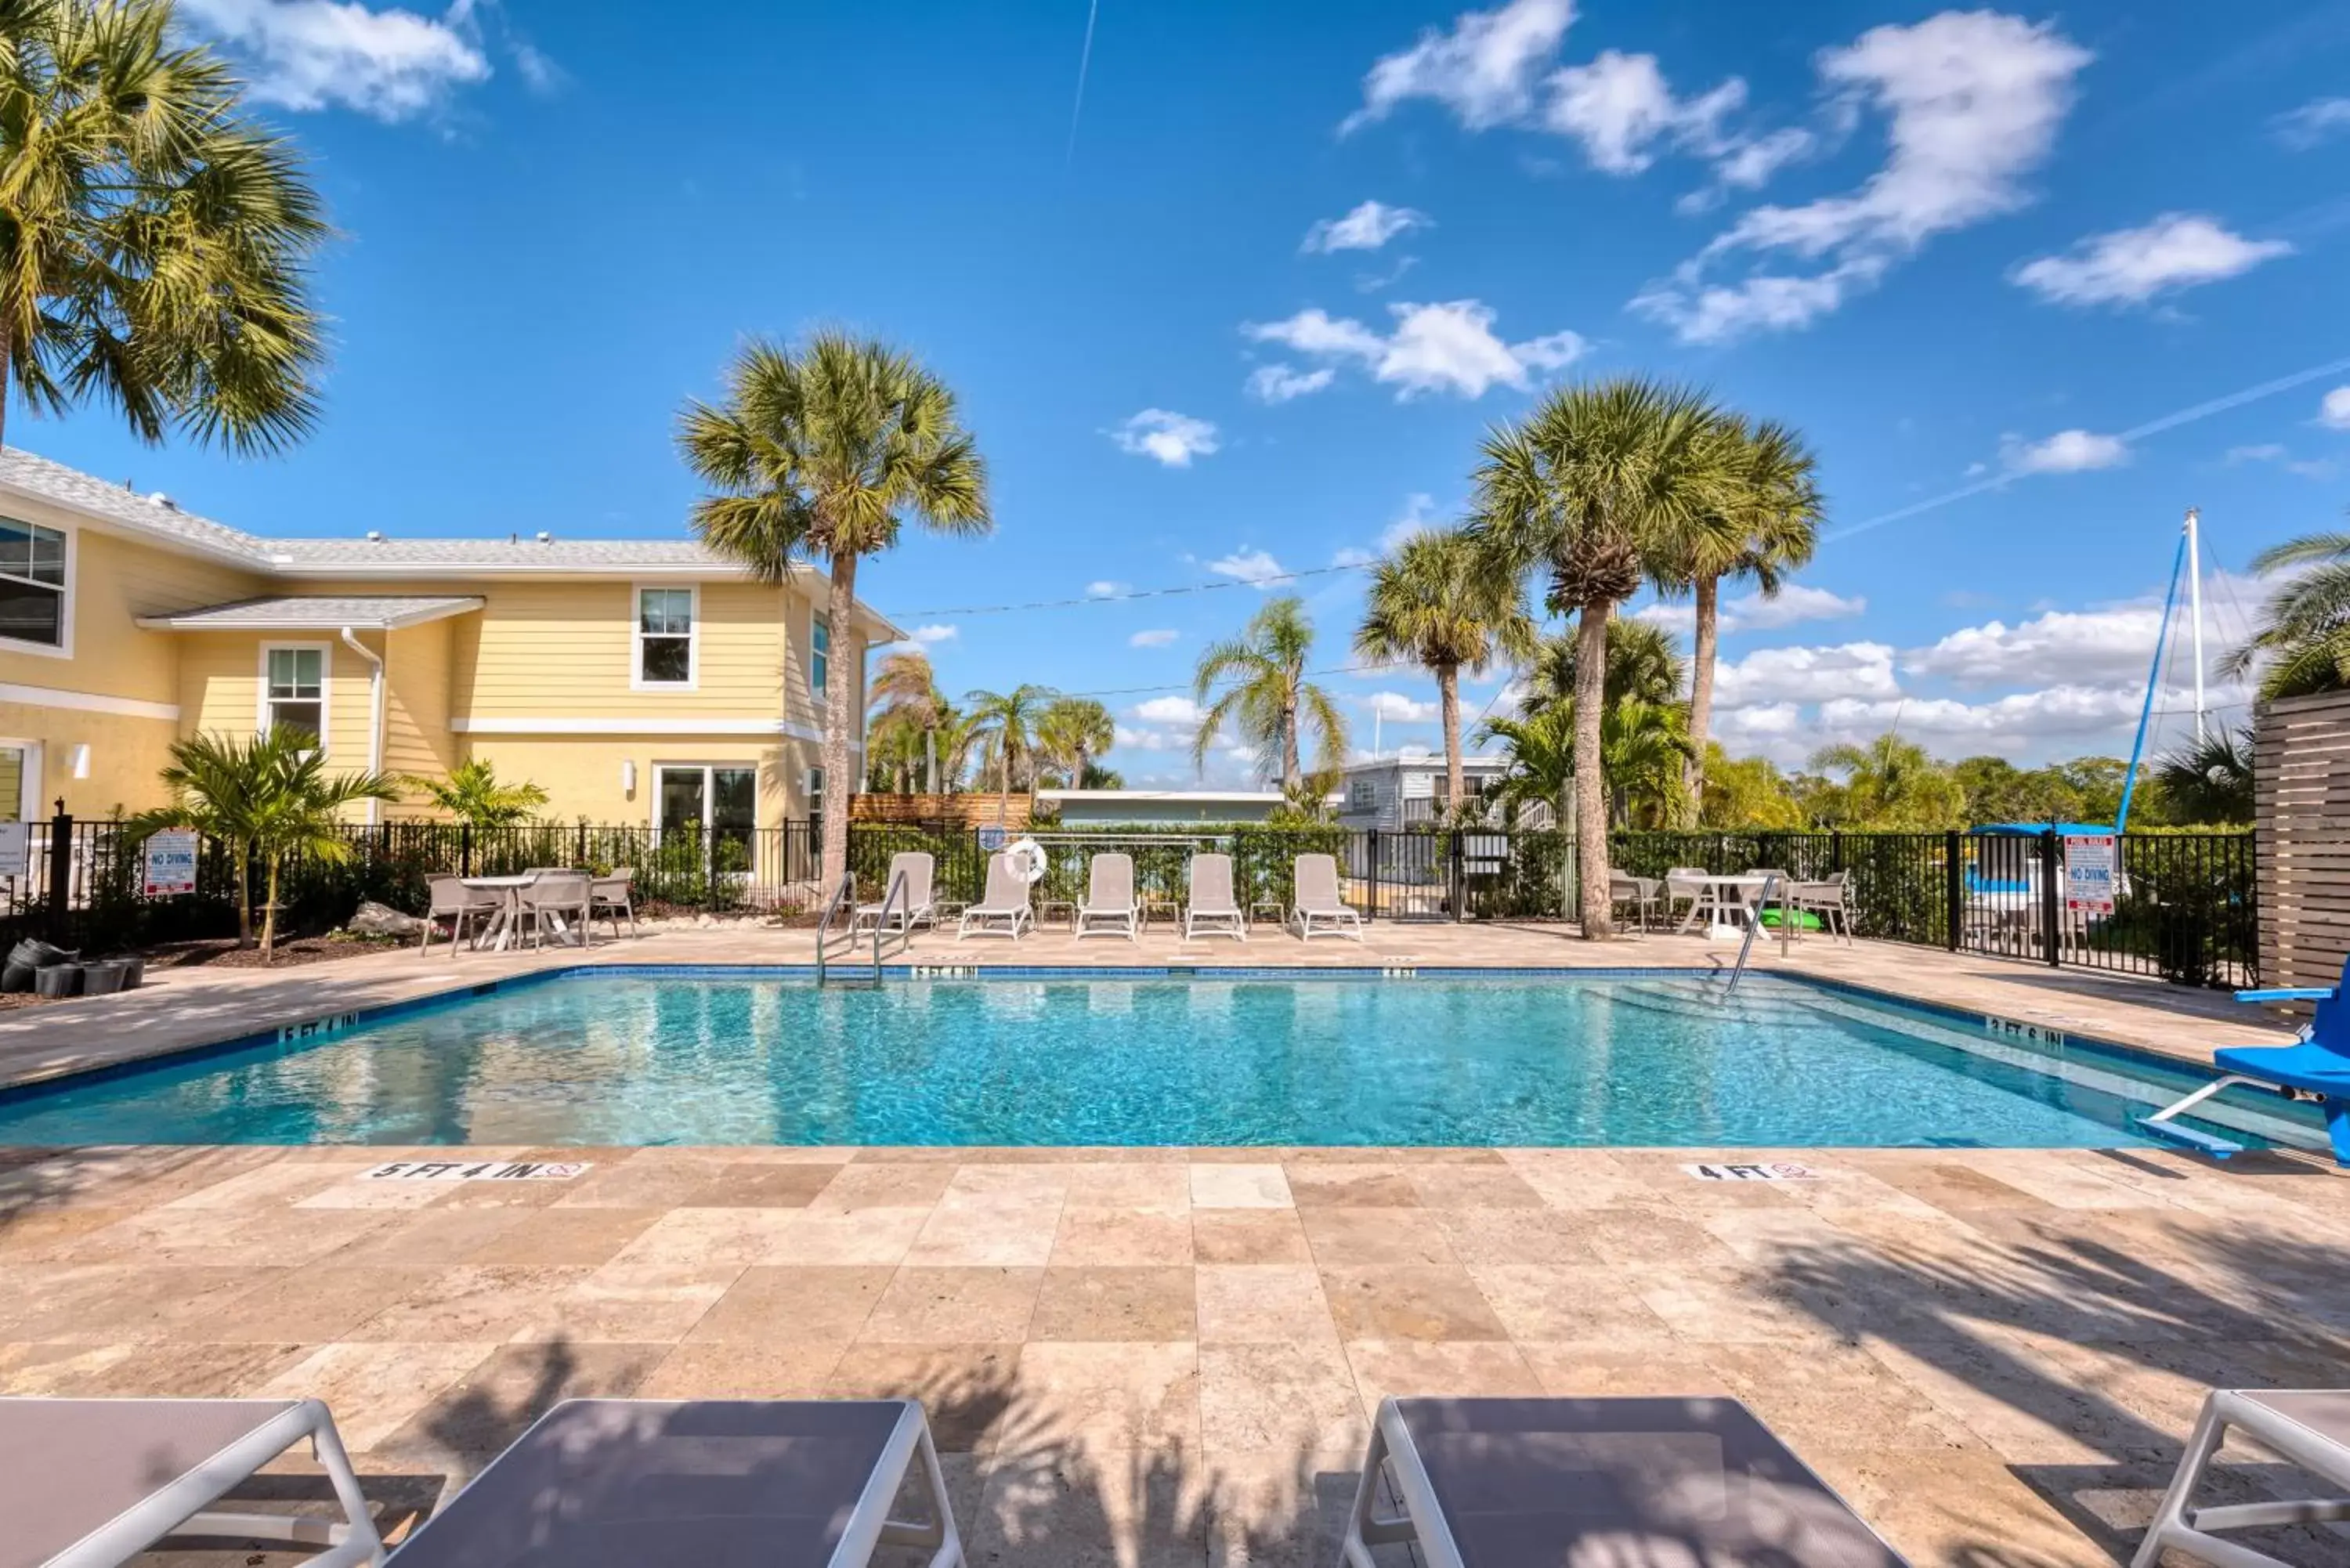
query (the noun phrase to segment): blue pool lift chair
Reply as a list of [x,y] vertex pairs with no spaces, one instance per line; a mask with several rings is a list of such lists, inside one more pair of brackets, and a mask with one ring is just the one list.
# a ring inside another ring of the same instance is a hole
[[2230,1086],[2241,1085],[2311,1094],[2323,1103],[2329,1137],[2338,1164],[2350,1168],[2350,960],[2345,960],[2343,981],[2333,988],[2273,988],[2237,992],[2237,1001],[2248,1002],[2312,1002],[2317,1005],[2298,1043],[2282,1046],[2255,1045],[2223,1048],[2214,1052],[2214,1062],[2224,1075],[2137,1124],[2143,1132],[2222,1158],[2240,1151],[2243,1146],[2176,1124],[2171,1119]]

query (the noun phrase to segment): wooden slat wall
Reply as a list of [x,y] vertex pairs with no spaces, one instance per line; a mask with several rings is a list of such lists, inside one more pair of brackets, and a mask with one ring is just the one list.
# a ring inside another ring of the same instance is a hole
[[[999,821],[999,798],[992,792],[943,795],[860,793],[851,798],[851,821],[861,823],[919,825],[944,822],[966,830],[995,824]],[[1030,802],[1024,792],[1014,792],[1002,806],[1002,821],[1009,830],[1026,830],[1031,821]]]
[[2350,691],[2276,701],[2261,706],[2256,721],[2257,870],[2261,916],[2262,981],[2270,986],[2325,986],[2336,982],[2350,950]]

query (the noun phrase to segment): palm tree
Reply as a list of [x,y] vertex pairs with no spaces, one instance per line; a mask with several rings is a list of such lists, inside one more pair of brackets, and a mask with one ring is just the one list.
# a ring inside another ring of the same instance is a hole
[[1006,693],[979,690],[967,694],[972,736],[985,747],[985,767],[994,770],[999,792],[999,822],[1008,810],[1008,799],[1015,778],[1025,779],[1033,794],[1035,784],[1035,734],[1046,707],[1058,695],[1047,687],[1024,682]]
[[191,827],[229,846],[235,865],[240,947],[254,946],[250,866],[257,858],[265,868],[265,898],[260,944],[265,963],[274,956],[280,870],[286,857],[295,855],[338,865],[354,853],[341,819],[345,808],[369,800],[395,801],[400,791],[392,780],[380,774],[328,774],[314,735],[282,725],[250,739],[203,733],[172,743],[172,761],[160,776],[172,796],[171,804],[140,815],[126,826],[134,846],[163,829]]
[[[1610,702],[1602,722],[1603,768],[1607,785],[1607,822],[1612,826],[1673,826],[1684,818],[1686,795],[1681,772],[1689,749],[1685,712],[1679,701],[1655,702],[1634,697]],[[1511,767],[1489,799],[1513,811],[1539,802],[1556,809],[1575,780],[1574,705],[1571,700],[1532,706],[1514,718],[1489,719],[1478,732],[1481,744],[1501,743]]]
[[1342,765],[1347,734],[1344,716],[1326,690],[1305,680],[1314,633],[1301,597],[1291,595],[1271,598],[1253,616],[1239,638],[1219,641],[1203,649],[1195,670],[1193,701],[1206,705],[1194,736],[1193,760],[1201,772],[1218,733],[1228,725],[1257,753],[1260,774],[1277,781],[1285,794],[1298,789],[1303,776],[1301,732],[1310,727],[1315,733],[1315,757],[1322,768]]
[[1775,597],[1787,574],[1809,563],[1825,508],[1814,478],[1814,460],[1798,435],[1787,426],[1769,421],[1751,424],[1740,415],[1724,415],[1717,438],[1728,444],[1735,478],[1727,505],[1683,533],[1677,557],[1661,562],[1654,578],[1662,593],[1691,592],[1694,598],[1693,649],[1689,701],[1689,731],[1693,751],[1688,773],[1690,798],[1701,799],[1718,648],[1720,588],[1723,580],[1752,579],[1764,597]]
[[[822,756],[827,779],[850,780],[849,750],[858,661],[849,657],[859,562],[895,545],[906,521],[954,536],[991,532],[984,463],[958,420],[955,399],[946,385],[910,358],[877,341],[825,330],[796,351],[764,339],[748,343],[730,368],[723,404],[689,403],[681,416],[678,441],[687,463],[714,493],[696,501],[691,517],[701,541],[763,582],[782,583],[801,556],[821,559],[830,573],[827,620],[830,637]],[[824,813],[822,863],[836,868],[847,865],[848,811],[838,808]]]
[[2253,731],[2248,725],[2239,732],[2211,731],[2203,739],[2161,758],[2154,773],[2172,820],[2183,824],[2241,823],[2254,820]]
[[902,649],[887,654],[880,661],[868,685],[868,720],[867,732],[869,771],[878,787],[884,782],[894,782],[895,793],[907,794],[916,768],[927,763],[936,731],[951,707],[937,686],[931,659],[918,649]]
[[1070,788],[1088,788],[1085,781],[1095,759],[1116,744],[1116,724],[1108,709],[1096,700],[1063,697],[1051,701],[1038,720],[1035,748],[1044,762],[1062,774]]
[[2262,607],[2262,623],[2250,640],[2227,657],[2221,668],[2236,677],[2260,669],[2258,694],[2262,701],[2350,688],[2350,531],[2308,535],[2287,541],[2253,557],[2251,568],[2262,575],[2303,568],[2279,587]]
[[1606,781],[1603,776],[1604,680],[1611,617],[1659,564],[1679,558],[1693,530],[1731,504],[1735,476],[1716,408],[1700,392],[1640,379],[1619,379],[1554,390],[1518,425],[1488,437],[1477,473],[1472,530],[1512,569],[1538,569],[1548,576],[1547,606],[1554,613],[1575,613],[1577,642],[1575,747],[1579,916],[1586,939],[1611,934]]
[[1448,808],[1458,810],[1465,800],[1458,683],[1462,670],[1480,675],[1498,657],[1516,663],[1533,656],[1538,639],[1525,609],[1519,576],[1495,567],[1492,556],[1463,531],[1417,534],[1377,566],[1367,592],[1364,618],[1355,637],[1356,653],[1374,662],[1414,660],[1433,673],[1439,689],[1446,771]]
[[[1627,618],[1610,628],[1603,687],[1604,700],[1610,708],[1627,700],[1661,705],[1679,701],[1688,678],[1688,663],[1670,630],[1650,622]],[[1558,635],[1542,640],[1528,668],[1526,702],[1530,705],[1572,702],[1575,688],[1576,639]]]
[[1481,747],[1500,744],[1509,759],[1509,770],[1486,794],[1487,804],[1512,815],[1536,804],[1558,813],[1574,782],[1573,716],[1570,703],[1529,708],[1515,717],[1492,717],[1481,726],[1476,738]]
[[1854,825],[1876,828],[1939,828],[1954,826],[1964,814],[1965,793],[1950,770],[1936,763],[1921,747],[1890,732],[1865,744],[1841,743],[1822,748],[1810,758],[1810,766],[1820,773],[1839,773],[1844,818]]
[[0,422],[12,389],[36,412],[61,412],[91,394],[118,408],[139,440],[156,443],[173,426],[244,453],[274,452],[307,433],[318,411],[314,379],[324,358],[321,323],[307,295],[309,259],[330,230],[291,144],[243,114],[242,85],[210,47],[182,42],[170,0],[18,0],[0,8]]
[[528,821],[548,803],[547,792],[532,782],[510,784],[499,783],[493,764],[484,759],[471,759],[453,768],[444,780],[408,774],[400,782],[409,788],[422,793],[434,806],[461,822],[483,829],[511,827]]

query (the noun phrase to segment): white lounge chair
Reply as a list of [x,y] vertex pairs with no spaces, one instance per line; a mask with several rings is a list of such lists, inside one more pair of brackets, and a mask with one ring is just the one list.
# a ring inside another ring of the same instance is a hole
[[[577,1399],[556,1405],[414,1533],[397,1553],[401,1568],[631,1568],[648,1564],[779,1563],[861,1568],[885,1547],[897,1563],[913,1547],[931,1568],[960,1568],[962,1552],[941,1470],[920,1405],[911,1400],[810,1401]],[[889,1511],[910,1480],[927,1518],[899,1521]]]
[[1189,898],[1185,911],[1184,937],[1188,941],[1202,930],[1229,934],[1243,941],[1247,940],[1245,914],[1234,898],[1231,856],[1213,853],[1194,854],[1189,867]]
[[[2215,1389],[2209,1392],[2175,1476],[2132,1560],[2132,1568],[2153,1568],[2167,1549],[2226,1568],[2287,1568],[2280,1560],[2215,1535],[2220,1531],[2350,1521],[2350,1390],[2235,1390]],[[2306,1500],[2260,1501],[2194,1509],[2195,1492],[2231,1430],[2317,1480],[2334,1495]]]
[[1130,940],[1138,940],[1141,909],[1135,895],[1135,875],[1132,857],[1120,851],[1095,854],[1089,860],[1087,893],[1074,913],[1074,937],[1080,938],[1088,935],[1123,935]]
[[1012,869],[1008,856],[998,852],[988,858],[984,895],[980,903],[965,908],[958,925],[957,940],[972,934],[1005,936],[1016,940],[1035,925],[1030,885]]
[[905,891],[889,909],[889,929],[910,933],[916,924],[930,925],[935,920],[933,891],[934,857],[927,851],[899,852],[891,857],[882,902],[858,904],[853,911],[849,924],[850,934],[875,929],[881,922],[889,893],[902,874],[905,879]]
[[[384,1548],[328,1408],[317,1399],[36,1398],[0,1398],[0,1561],[35,1564],[109,1565],[127,1563],[168,1536],[253,1537],[328,1548],[309,1562],[317,1568],[348,1568],[383,1561]],[[224,1511],[211,1506],[307,1438],[345,1514],[341,1522],[311,1516]]]
[[1354,937],[1358,942],[1365,939],[1365,930],[1361,914],[1346,903],[1341,896],[1336,857],[1328,854],[1302,854],[1295,858],[1293,919],[1304,941],[1317,934]]

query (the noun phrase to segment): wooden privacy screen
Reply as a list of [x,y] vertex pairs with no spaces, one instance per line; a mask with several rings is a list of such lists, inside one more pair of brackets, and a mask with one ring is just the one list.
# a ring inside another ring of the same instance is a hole
[[[941,825],[966,830],[997,824],[1000,799],[993,794],[962,794],[953,795],[900,794],[865,793],[851,797],[851,822],[905,825]],[[1024,830],[1030,824],[1031,806],[1026,793],[1015,791],[1003,805],[1002,822],[1010,831]]]
[[2275,701],[2260,706],[2256,721],[2257,867],[2262,983],[2272,986],[2325,986],[2336,982],[2350,948],[2350,691]]

